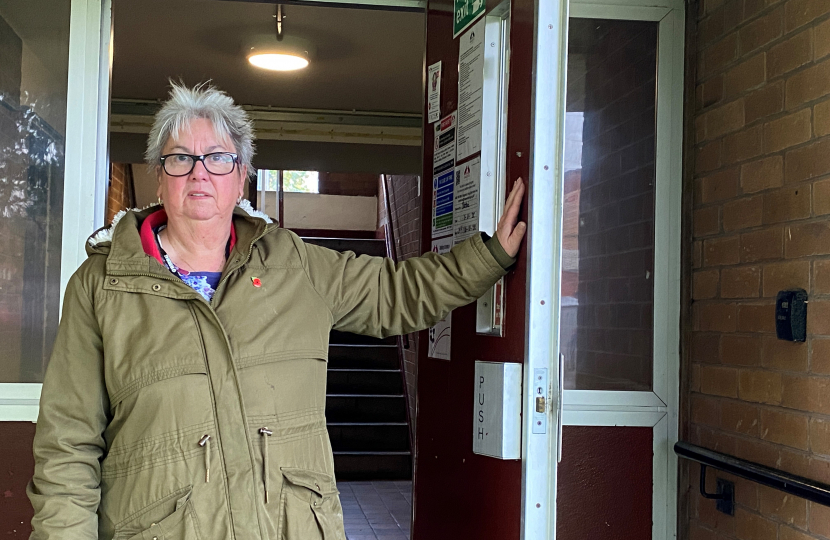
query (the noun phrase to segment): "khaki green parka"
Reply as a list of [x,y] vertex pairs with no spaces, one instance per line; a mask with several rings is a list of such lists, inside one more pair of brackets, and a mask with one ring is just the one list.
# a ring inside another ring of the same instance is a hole
[[[127,212],[113,228],[93,236],[87,246],[88,258],[68,282],[59,332],[44,381],[34,448],[36,467],[28,492],[35,511],[33,539],[203,540],[212,539],[344,540],[345,536],[325,418],[327,354],[330,329],[381,337],[423,329],[483,294],[513,262],[496,240],[476,235],[444,255],[429,254],[396,264],[387,259],[338,252],[305,243],[293,233],[236,208],[233,219],[237,240],[210,303],[142,250],[138,226],[155,209]],[[260,278],[261,286],[252,286],[252,278]]]

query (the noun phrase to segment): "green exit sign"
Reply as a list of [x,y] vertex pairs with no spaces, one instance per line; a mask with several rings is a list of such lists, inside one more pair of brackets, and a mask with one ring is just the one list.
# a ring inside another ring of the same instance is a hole
[[453,38],[456,38],[478,19],[485,11],[485,0],[454,0]]

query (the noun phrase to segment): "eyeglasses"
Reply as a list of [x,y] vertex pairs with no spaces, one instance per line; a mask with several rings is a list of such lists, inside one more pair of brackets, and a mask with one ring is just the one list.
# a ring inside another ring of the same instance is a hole
[[232,172],[238,160],[237,154],[225,152],[217,152],[198,156],[178,153],[164,155],[160,157],[161,164],[165,172],[170,176],[176,177],[185,176],[192,172],[197,161],[201,161],[208,172],[215,175],[226,175]]

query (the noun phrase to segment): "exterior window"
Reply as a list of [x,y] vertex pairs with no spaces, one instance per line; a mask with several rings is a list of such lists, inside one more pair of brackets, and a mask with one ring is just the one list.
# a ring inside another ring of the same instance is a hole
[[[319,173],[316,171],[282,171],[284,192],[289,193],[319,193]],[[257,191],[278,191],[279,187],[279,170],[257,170]]]
[[65,148],[70,0],[28,0],[24,2],[0,2],[0,383],[41,382],[57,331],[59,308]]

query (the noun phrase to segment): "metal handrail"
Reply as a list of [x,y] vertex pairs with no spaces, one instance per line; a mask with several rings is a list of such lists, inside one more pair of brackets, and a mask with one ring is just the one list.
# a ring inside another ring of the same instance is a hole
[[[700,463],[702,467],[712,467],[733,475],[752,481],[825,506],[830,506],[830,485],[822,483],[722,453],[681,441],[676,443],[674,448],[677,455]],[[703,484],[705,476],[705,468],[701,475],[701,491],[705,493]]]

